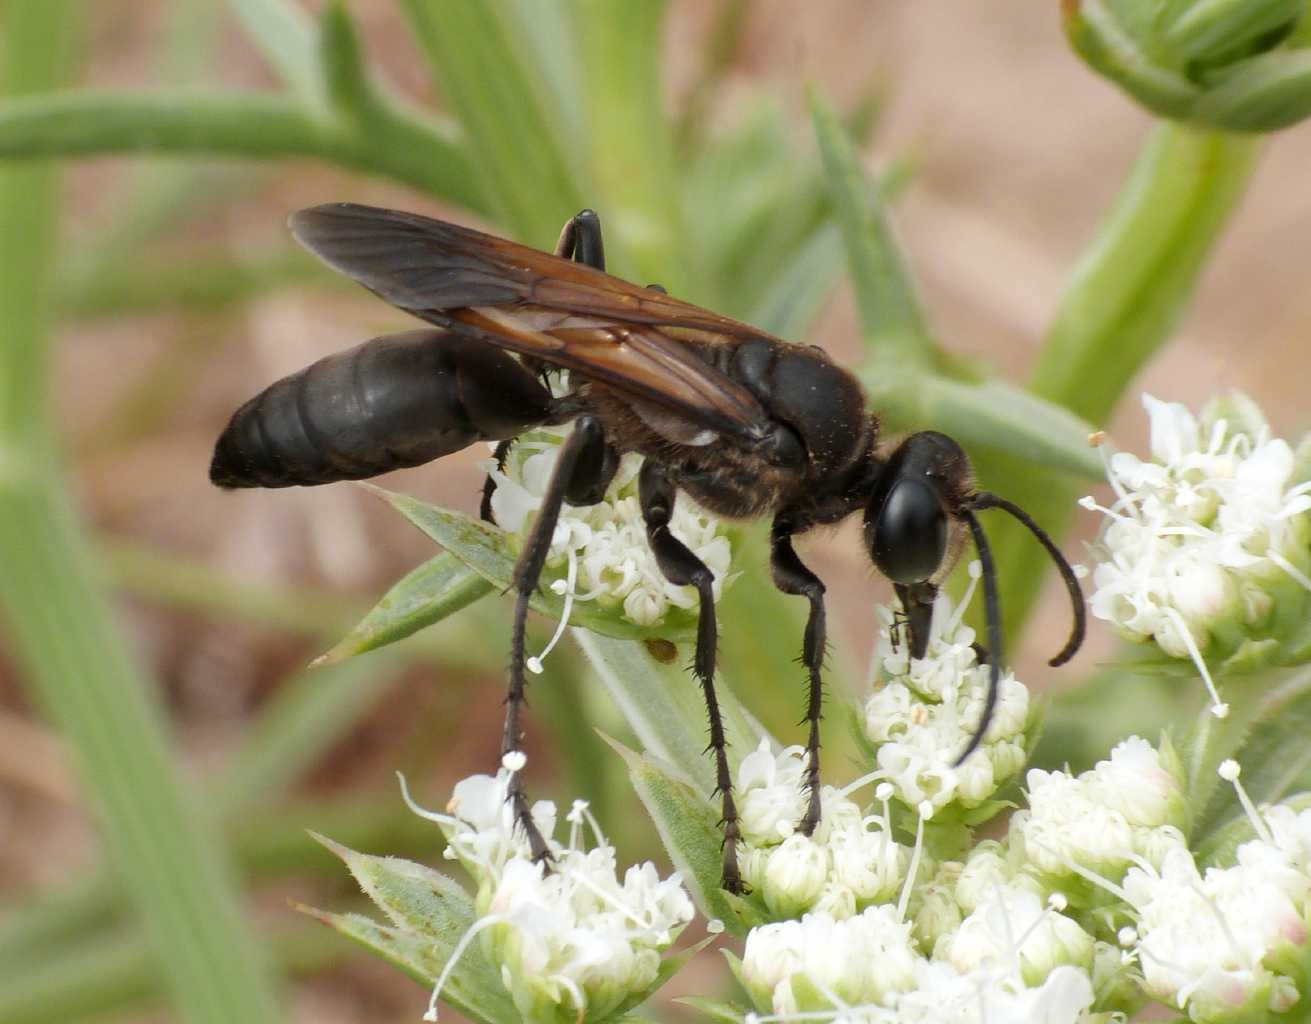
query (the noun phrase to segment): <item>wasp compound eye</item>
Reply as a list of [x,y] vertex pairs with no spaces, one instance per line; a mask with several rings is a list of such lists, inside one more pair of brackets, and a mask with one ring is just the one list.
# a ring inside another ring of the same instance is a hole
[[926,580],[938,570],[945,553],[948,533],[947,520],[938,494],[927,481],[911,477],[896,481],[881,504],[872,503],[867,511],[865,525],[866,541],[874,561],[881,572],[895,583],[910,584]]

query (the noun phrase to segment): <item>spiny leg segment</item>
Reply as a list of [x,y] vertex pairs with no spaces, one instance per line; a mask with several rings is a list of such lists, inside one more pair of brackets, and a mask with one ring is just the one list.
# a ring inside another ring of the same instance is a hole
[[807,807],[797,828],[803,835],[812,835],[820,820],[820,726],[823,696],[822,668],[826,650],[826,613],[823,599],[825,591],[824,583],[800,560],[792,545],[793,525],[784,515],[775,519],[771,531],[771,566],[774,583],[783,593],[806,597],[810,605],[803,645],[802,663],[808,672],[809,681],[806,713],[803,721],[808,724],[806,790],[808,794]]

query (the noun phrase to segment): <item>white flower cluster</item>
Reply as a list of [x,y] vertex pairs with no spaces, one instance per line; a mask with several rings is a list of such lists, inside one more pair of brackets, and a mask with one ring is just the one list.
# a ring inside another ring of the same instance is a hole
[[1183,405],[1142,396],[1151,423],[1151,462],[1122,451],[1110,456],[1106,471],[1116,499],[1108,509],[1085,497],[1080,504],[1105,514],[1107,521],[1095,551],[1100,561],[1094,572],[1093,614],[1114,624],[1125,636],[1138,641],[1154,640],[1168,656],[1193,659],[1212,692],[1217,716],[1227,711],[1214,692],[1204,655],[1215,640],[1220,654],[1231,653],[1243,638],[1266,628],[1280,592],[1291,586],[1311,589],[1311,484],[1288,442],[1273,438],[1255,406],[1241,395],[1211,406],[1199,420]]
[[[626,453],[603,501],[587,507],[563,506],[547,561],[555,571],[567,566],[564,577],[556,581],[555,591],[576,600],[622,607],[623,616],[637,625],[649,626],[661,623],[670,608],[691,609],[697,606],[697,591],[691,586],[674,586],[663,576],[648,545],[637,492],[637,480],[642,458]],[[503,472],[491,464],[487,468],[497,485],[491,504],[497,523],[509,533],[523,535],[538,508],[558,457],[561,434],[537,431],[519,440],[511,450]],[[731,543],[722,532],[719,520],[699,507],[685,495],[678,496],[669,530],[714,572],[714,595],[717,602],[730,569]]]
[[[493,777],[478,774],[457,784],[445,815],[420,809],[404,794],[413,811],[441,824],[448,839],[447,857],[460,860],[479,885],[475,903],[480,917],[463,941],[478,937],[525,1021],[601,1019],[635,995],[646,993],[657,983],[661,956],[695,914],[677,873],[662,881],[650,861],[630,868],[618,879],[614,854],[584,802],[578,800],[565,818],[571,828],[567,846],[553,839],[557,811],[552,803],[540,800],[532,809],[533,819],[549,842],[553,860],[549,871],[534,861],[506,799],[512,768],[522,768],[521,757]],[[426,1020],[437,1020],[436,1001],[446,979],[443,975],[434,990]],[[590,827],[596,846],[586,850],[583,833]],[[446,966],[448,974],[460,957],[460,947]]]
[[999,695],[992,720],[979,749],[960,765],[953,764],[967,745],[981,719],[989,685],[989,667],[979,663],[974,647],[975,631],[961,621],[976,588],[980,567],[977,561],[970,566],[971,583],[959,606],[955,607],[944,592],[935,601],[931,631],[924,659],[911,658],[908,641],[893,611],[880,607],[880,681],[864,707],[865,736],[877,747],[877,775],[893,785],[897,799],[913,809],[926,802],[936,810],[953,803],[964,809],[980,806],[1021,769],[1027,760],[1026,730],[1030,723],[1029,691],[1007,670],[1001,676]]
[[806,915],[803,919],[756,927],[749,935],[739,973],[759,1011],[767,1016],[748,1015],[746,1021],[829,1021],[838,1024],[1076,1024],[1093,1019],[1087,1014],[1095,995],[1086,971],[1068,964],[1054,965],[1040,980],[1029,982],[1019,967],[1022,950],[1033,943],[1034,927],[1022,919],[1002,922],[1005,936],[996,939],[1000,955],[980,957],[978,964],[961,969],[947,961],[926,959],[917,949],[908,925],[889,907],[872,907],[855,917],[840,922],[821,912]]
[[1028,808],[1016,812],[1010,820],[1008,840],[1011,854],[1046,885],[1073,895],[1088,886],[1080,870],[1118,881],[1136,859],[1158,864],[1165,851],[1184,841],[1180,828],[1184,824],[1183,772],[1171,747],[1164,743],[1159,751],[1142,738],[1132,737],[1115,746],[1109,758],[1076,777],[1066,772],[1034,769],[1027,772]]
[[844,793],[826,785],[821,792],[822,820],[811,837],[795,831],[807,804],[802,785],[806,763],[803,748],[794,745],[775,755],[764,738],[758,749],[742,760],[734,787],[739,799],[739,821],[744,840],[739,856],[744,880],[773,917],[794,917],[808,910],[822,911],[834,919],[849,919],[867,906],[897,898],[911,860],[911,852],[892,838],[888,814],[866,814]]
[[1131,909],[1136,925],[1122,936],[1141,972],[1144,990],[1156,999],[1187,1011],[1191,1020],[1204,1023],[1266,1018],[1266,1012],[1285,1013],[1298,1003],[1307,981],[1308,921],[1311,911],[1311,812],[1281,805],[1257,810],[1238,781],[1238,765],[1230,760],[1221,766],[1220,775],[1233,783],[1258,837],[1239,846],[1230,867],[1209,866],[1203,873],[1182,840],[1167,849],[1158,864],[1140,863],[1129,870],[1118,894]]

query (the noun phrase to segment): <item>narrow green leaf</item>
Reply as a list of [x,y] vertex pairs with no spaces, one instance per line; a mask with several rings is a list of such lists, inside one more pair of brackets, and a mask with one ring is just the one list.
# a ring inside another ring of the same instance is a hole
[[746,1006],[694,996],[677,997],[676,1002],[688,1006],[697,1011],[705,1018],[718,1024],[741,1024],[749,1010]]
[[[316,157],[357,170],[398,180],[481,213],[488,208],[475,166],[464,147],[442,131],[394,112],[367,134],[343,131],[339,125],[316,117],[289,100],[255,94],[194,94],[179,96],[75,91],[6,102],[0,106],[0,157],[77,156],[136,153],[219,156],[258,159],[305,156]],[[378,137],[385,128],[389,145],[378,145]]]
[[[312,836],[343,861],[369,898],[385,913],[402,937],[391,948],[398,953],[408,948],[410,939],[425,942],[431,954],[423,963],[438,970],[422,979],[432,984],[478,916],[472,900],[462,887],[443,874],[413,862],[393,857],[379,857],[356,852],[312,832]],[[498,1022],[517,1020],[517,1014],[497,970],[486,957],[478,943],[467,946],[447,983],[451,1005],[470,1007],[480,1019]]]
[[[0,606],[28,688],[69,743],[82,781],[103,825],[104,843],[163,969],[180,1018],[194,1022],[270,1022],[278,1017],[272,981],[260,947],[242,922],[240,895],[218,837],[180,778],[162,710],[134,663],[92,574],[92,561],[61,478],[51,422],[48,329],[51,267],[55,254],[57,186],[49,166],[32,162],[0,168],[0,322],[5,325],[5,343],[0,346],[0,582]],[[0,65],[0,89],[7,97],[59,87],[67,74],[75,19],[71,4],[49,0],[7,5]]]
[[313,665],[328,665],[396,642],[457,612],[492,592],[494,586],[447,551],[415,568],[389,589],[377,604],[341,641],[315,661]]
[[[622,714],[647,751],[674,766],[708,796],[716,786],[713,756],[706,751],[708,730],[705,701],[700,687],[691,672],[682,667],[691,659],[690,649],[670,664],[658,664],[643,644],[575,630],[574,636]],[[716,692],[725,727],[730,763],[735,765],[756,747],[764,734],[762,729],[745,711],[722,679],[716,679]]]
[[601,197],[596,201],[616,243],[615,272],[642,282],[659,281],[674,294],[687,295],[688,262],[679,253],[685,243],[669,127],[661,84],[666,0],[644,0],[638,3],[618,4],[605,0],[572,0],[579,45],[583,91],[588,116],[586,144],[590,147],[590,165]]
[[315,101],[320,95],[312,25],[304,10],[290,0],[228,0],[228,4],[240,21],[247,34],[283,80],[302,101]]
[[[498,527],[459,513],[430,506],[413,498],[367,484],[361,484],[390,504],[413,524],[503,593],[513,588],[515,558],[509,552],[509,537]],[[605,609],[592,602],[575,602],[569,620],[590,630],[621,638],[686,638],[695,628],[695,613],[671,608],[664,625],[657,627],[639,626],[622,617],[621,609]],[[563,598],[540,586],[530,603],[533,609],[557,619],[563,615]]]
[[753,311],[746,315],[747,321],[776,336],[790,340],[802,340],[837,283],[845,266],[843,245],[839,230],[829,223],[818,229],[799,247],[793,249],[788,264],[769,281],[769,286]]
[[835,212],[843,234],[869,355],[887,363],[911,367],[924,367],[934,360],[934,344],[907,263],[894,236],[880,200],[861,169],[856,152],[838,118],[814,92],[810,98],[812,118]]
[[[1237,846],[1257,838],[1256,830],[1247,815],[1239,809],[1217,823],[1201,841],[1193,841],[1191,846],[1200,867],[1229,867],[1235,863]],[[1311,793],[1303,792],[1288,793],[1278,801],[1299,813],[1311,808]],[[1256,800],[1259,808],[1266,801]],[[1245,771],[1243,781],[1246,786],[1247,778]]]
[[575,169],[576,159],[566,154],[565,141],[554,131],[543,106],[547,92],[539,73],[518,47],[502,18],[503,7],[485,0],[462,0],[458,3],[444,3],[439,0],[404,0],[404,5],[421,44],[430,57],[445,98],[467,134],[469,149],[476,163],[476,173],[501,220],[526,244],[547,247],[555,240],[564,221],[587,204]]
[[745,930],[722,888],[722,833],[718,825],[718,815],[704,796],[675,775],[671,769],[649,756],[639,754],[612,740],[611,744],[624,759],[633,785],[658,831],[665,848],[697,905],[708,918],[721,920],[732,934],[741,935]]
[[339,113],[351,118],[365,117],[378,105],[364,63],[357,33],[347,10],[339,0],[334,0],[324,10],[319,27],[318,52],[324,80],[323,86],[331,106]]

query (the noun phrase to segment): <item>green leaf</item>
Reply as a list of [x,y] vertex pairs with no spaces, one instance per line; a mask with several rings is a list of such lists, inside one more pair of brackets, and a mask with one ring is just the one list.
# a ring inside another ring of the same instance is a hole
[[[1232,866],[1235,862],[1237,846],[1256,838],[1256,831],[1245,813],[1237,812],[1228,817],[1223,823],[1211,830],[1204,840],[1192,844],[1196,860],[1203,869],[1210,866],[1225,867]],[[1298,812],[1311,809],[1311,793],[1299,792],[1283,798],[1279,801]],[[1259,807],[1265,801],[1256,801]],[[1246,772],[1242,778],[1246,785]]]
[[[707,715],[703,693],[693,674],[682,667],[690,658],[690,654],[669,664],[659,664],[644,645],[575,630],[573,634],[605,687],[646,750],[678,770],[708,796],[716,786],[713,756],[706,751]],[[758,744],[764,732],[740,705],[723,681],[717,679],[715,688],[725,729],[730,761],[734,766]]]
[[[426,937],[398,928],[388,927],[357,913],[337,914],[300,905],[296,908],[327,925],[397,967],[417,982],[431,987],[440,975],[449,953],[436,946]],[[462,969],[457,967],[443,989],[441,999],[463,1015],[486,1024],[507,1024],[518,1019],[517,1012],[495,974],[485,979],[495,986],[484,990],[470,989],[469,978],[459,978]],[[482,953],[474,942],[464,953],[465,958]]]
[[1215,834],[1244,815],[1231,786],[1218,778],[1216,770],[1223,759],[1236,758],[1242,769],[1241,782],[1256,804],[1278,802],[1294,791],[1311,788],[1311,749],[1305,739],[1311,731],[1311,672],[1304,669],[1292,673],[1259,675],[1231,681],[1222,691],[1231,708],[1228,719],[1205,722],[1212,715],[1205,711],[1181,750],[1189,775],[1187,792],[1192,805],[1194,825],[1190,838],[1198,846],[1212,844]]
[[[368,896],[387,916],[402,936],[426,943],[431,955],[425,969],[438,968],[422,978],[432,984],[478,916],[472,900],[463,888],[442,873],[404,859],[360,854],[315,833],[310,834],[343,861]],[[500,1022],[517,1020],[517,1011],[500,981],[499,971],[485,956],[479,943],[469,943],[450,977],[443,998],[448,994],[453,1005],[463,1004],[475,1009],[479,1018]]]
[[705,1018],[719,1024],[741,1024],[749,1008],[737,1004],[700,997],[691,996],[677,997],[675,1002],[688,1006],[696,1010]]
[[[390,504],[416,526],[491,584],[504,592],[512,589],[515,559],[510,553],[509,536],[498,527],[459,513],[428,505],[413,498],[367,484],[360,484]],[[614,637],[685,639],[695,631],[695,613],[671,608],[663,626],[639,626],[622,617],[622,609],[601,607],[595,602],[575,602],[569,621],[585,628]],[[531,600],[532,609],[557,619],[563,615],[563,597],[540,587]]]
[[368,614],[334,647],[314,661],[315,666],[328,665],[396,642],[455,613],[491,593],[493,585],[449,552],[443,552],[419,566],[393,585]]
[[669,121],[665,115],[661,76],[666,0],[644,0],[638,3],[614,3],[610,0],[573,0],[572,6],[581,60],[582,89],[587,113],[586,145],[590,148],[590,165],[601,197],[596,201],[608,226],[609,236],[618,242],[614,273],[643,282],[658,281],[677,296],[688,294],[689,266],[679,253],[685,245]]
[[935,348],[905,257],[896,241],[880,199],[863,172],[847,132],[827,105],[813,91],[810,97],[812,118],[837,219],[842,229],[866,342],[872,357],[903,367],[924,367],[934,360]]
[[697,905],[708,918],[721,920],[732,934],[744,935],[746,931],[722,888],[722,833],[718,824],[718,815],[704,796],[674,774],[673,770],[648,755],[641,755],[612,740],[611,744],[625,761],[634,787],[655,824],[665,848]]
[[544,247],[555,240],[563,223],[586,205],[576,169],[576,159],[566,153],[567,140],[554,131],[545,104],[551,95],[541,76],[506,25],[504,6],[484,0],[462,0],[458,4],[435,0],[404,0],[403,4],[421,44],[430,57],[445,98],[467,134],[469,148],[477,165],[476,176],[503,222],[526,244]]

